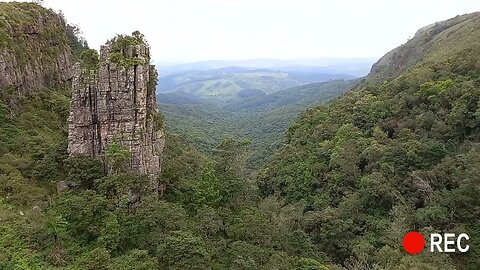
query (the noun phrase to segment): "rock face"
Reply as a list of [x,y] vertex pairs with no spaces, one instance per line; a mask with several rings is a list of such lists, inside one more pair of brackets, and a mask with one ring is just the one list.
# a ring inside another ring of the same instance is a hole
[[[124,164],[125,170],[150,176],[153,191],[159,192],[158,178],[161,168],[162,153],[164,146],[164,135],[158,120],[160,116],[156,105],[155,90],[157,73],[154,66],[149,65],[150,58],[149,47],[144,44],[129,45],[121,49],[111,49],[116,45],[108,43],[101,47],[98,70],[90,70],[83,68],[80,62],[74,65],[73,70],[71,107],[68,122],[69,126],[68,151],[71,156],[80,155],[104,159],[107,147],[113,142],[119,143],[131,153],[130,159]],[[109,174],[113,173],[111,166],[106,165],[105,169]],[[133,60],[131,61],[117,61],[113,59],[114,55],[124,60]]]
[[45,9],[38,5],[30,3],[0,3],[0,88],[6,88],[10,87],[16,90],[21,94],[26,94],[40,89],[53,87],[70,79],[73,59],[67,35],[67,27],[62,17],[50,10]]
[[0,88],[3,87],[13,86],[21,91],[19,93],[26,94],[31,90],[54,86],[56,83],[65,81],[71,78],[71,61],[72,57],[69,50],[65,49],[64,51],[60,52],[57,58],[53,60],[54,65],[49,68],[41,68],[46,66],[46,62],[52,63],[50,60],[34,59],[29,60],[28,63],[23,64],[19,64],[19,61],[15,54],[11,54],[6,52],[0,52]]

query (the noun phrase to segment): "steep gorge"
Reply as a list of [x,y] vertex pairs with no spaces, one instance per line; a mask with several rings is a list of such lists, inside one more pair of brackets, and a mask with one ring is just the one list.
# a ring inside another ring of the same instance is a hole
[[[219,146],[212,160],[183,144],[179,138],[170,137],[167,152],[163,154],[162,120],[155,107],[154,88],[156,73],[148,63],[148,48],[139,34],[117,37],[101,49],[100,57],[90,49],[74,67],[55,71],[63,60],[74,63],[71,49],[59,50],[47,40],[34,40],[50,31],[29,31],[30,15],[35,20],[55,14],[34,4],[16,3],[0,4],[0,20],[7,18],[8,24],[17,26],[8,29],[8,59],[21,59],[22,54],[29,55],[27,66],[35,67],[33,73],[10,60],[6,70],[22,74],[14,80],[4,80],[0,94],[0,269],[102,269],[109,270],[238,269],[281,270],[300,269],[331,270],[376,269],[479,269],[480,206],[480,143],[480,18],[477,13],[448,20],[449,30],[437,32],[425,43],[422,34],[398,49],[428,47],[406,64],[402,57],[384,58],[390,65],[384,73],[375,71],[352,91],[329,103],[309,110],[288,129],[286,143],[267,165],[256,183],[243,171],[246,154],[244,143],[228,139]],[[471,236],[471,252],[464,254],[432,254],[425,252],[415,256],[407,255],[401,246],[401,238],[407,230],[417,230],[423,233],[443,231],[466,232]],[[144,190],[152,179],[155,188],[161,158],[168,153],[170,160],[163,166],[162,183],[169,186],[161,200]],[[57,16],[56,33],[52,40],[68,40],[67,28],[61,16]],[[67,192],[56,193],[54,183],[64,179],[78,182],[77,187]],[[146,194],[132,208],[129,191],[136,189]],[[123,156],[120,164],[109,164],[108,157],[111,146],[115,146],[112,157]],[[38,67],[35,59],[43,59],[43,50],[56,52]],[[27,34],[15,34],[18,29],[26,29]],[[58,77],[50,83],[48,73]],[[25,45],[25,51],[14,49]],[[68,127],[70,135],[67,154]],[[139,178],[138,173],[151,176]],[[45,47],[38,50],[37,43]]]

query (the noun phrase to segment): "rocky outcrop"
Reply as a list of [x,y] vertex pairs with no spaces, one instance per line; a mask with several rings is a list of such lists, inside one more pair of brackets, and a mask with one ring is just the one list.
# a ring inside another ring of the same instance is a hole
[[0,3],[0,88],[12,88],[23,94],[47,87],[53,87],[70,79],[73,59],[67,33],[67,26],[61,16],[50,10],[45,9],[38,5],[31,3]]
[[0,52],[0,88],[7,87],[13,87],[19,90],[23,94],[30,92],[32,90],[55,86],[57,83],[64,82],[71,78],[72,55],[68,49],[59,52],[55,58],[49,59],[31,59],[26,63],[20,64],[16,54],[7,52],[6,51]]
[[[157,179],[161,169],[161,162],[164,143],[164,137],[155,98],[156,74],[154,66],[149,66],[150,58],[149,46],[142,42],[134,42],[134,44],[120,45],[126,40],[115,40],[100,48],[100,59],[97,70],[90,70],[84,67],[79,63],[75,64],[73,70],[71,107],[68,122],[69,126],[68,151],[70,155],[83,155],[95,158],[105,159],[105,150],[114,142],[119,144],[130,152],[129,160],[123,165],[125,170],[150,176],[153,190],[158,192],[159,188]],[[112,167],[107,164],[105,170],[110,174],[114,172]]]

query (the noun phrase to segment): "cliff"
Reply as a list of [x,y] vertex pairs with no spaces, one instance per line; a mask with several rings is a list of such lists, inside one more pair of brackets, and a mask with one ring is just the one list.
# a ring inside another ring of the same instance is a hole
[[[157,73],[154,66],[149,65],[150,59],[149,47],[140,36],[118,36],[101,47],[99,63],[93,61],[80,63],[76,63],[73,68],[72,93],[71,106],[68,121],[69,128],[68,143],[68,151],[71,156],[78,155],[83,155],[95,158],[105,159],[106,149],[113,143],[117,143],[129,151],[129,156],[122,169],[150,176],[153,190],[158,192],[159,187],[157,179],[161,168],[161,160],[164,143],[164,137],[161,125],[161,119],[156,106],[155,90]],[[114,173],[114,168],[107,163],[105,170],[110,174]]]
[[[371,72],[366,78],[371,82],[381,82],[385,79],[395,77],[409,69],[421,63],[432,63],[440,61],[447,61],[454,54],[471,50],[477,42],[476,27],[480,22],[480,12],[476,12],[442,21],[423,27],[416,32],[414,37],[404,44],[396,48],[389,52],[384,56],[372,67]],[[469,35],[464,35],[469,32],[472,33]]]
[[30,92],[47,87],[52,87],[59,83],[64,82],[71,78],[72,54],[67,33],[67,26],[63,18],[54,12],[32,3],[0,3],[0,88],[13,88],[23,95]]

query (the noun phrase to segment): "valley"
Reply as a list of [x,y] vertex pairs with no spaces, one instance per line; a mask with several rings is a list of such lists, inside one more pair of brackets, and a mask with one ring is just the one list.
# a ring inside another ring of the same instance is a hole
[[[341,95],[348,91],[356,84],[357,80],[337,80],[320,83],[303,85],[255,97],[236,98],[227,102],[213,98],[192,101],[181,98],[176,99],[167,94],[159,94],[157,99],[168,129],[180,135],[205,153],[210,153],[226,138],[234,138],[238,140],[250,140],[252,155],[248,161],[251,169],[259,169],[276,149],[282,144],[284,134],[293,120],[297,119],[304,110],[319,103],[324,102]],[[162,103],[166,99],[170,104]]]

